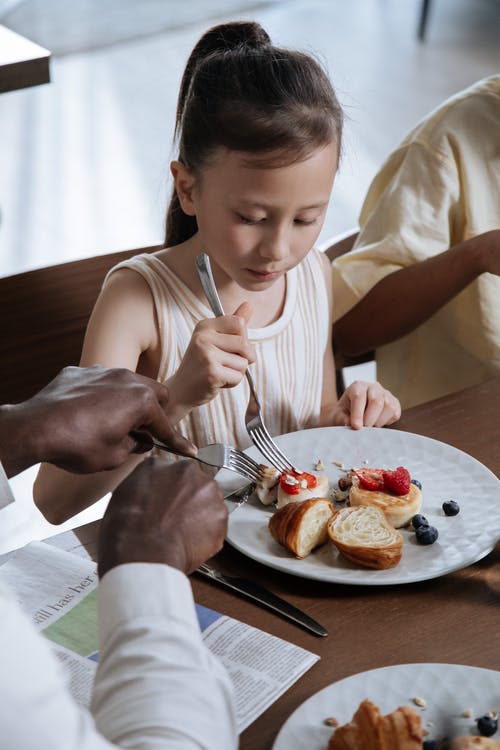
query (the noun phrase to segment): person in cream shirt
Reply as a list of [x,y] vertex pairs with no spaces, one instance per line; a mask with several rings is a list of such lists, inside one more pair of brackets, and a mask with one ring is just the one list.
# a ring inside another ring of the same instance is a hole
[[386,161],[369,189],[360,215],[360,232],[353,251],[334,260],[335,348],[349,357],[376,348],[377,378],[400,399],[403,409],[500,375],[500,75],[494,75],[453,96],[420,122]]

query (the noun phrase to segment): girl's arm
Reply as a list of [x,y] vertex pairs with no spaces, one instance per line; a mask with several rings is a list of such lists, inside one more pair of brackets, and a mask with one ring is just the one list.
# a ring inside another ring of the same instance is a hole
[[[80,365],[100,364],[109,367],[124,367],[156,379],[160,362],[161,346],[154,302],[148,284],[137,272],[127,269],[120,269],[113,274],[98,299],[87,328]],[[169,401],[164,409],[173,425],[194,407],[211,400],[222,388],[234,386],[240,381],[249,363],[254,361],[255,353],[247,338],[246,321],[251,313],[249,306],[244,302],[234,315],[202,321],[196,326],[189,346],[177,371],[169,381]],[[34,486],[34,498],[37,505],[51,523],[61,523],[90,505],[115,488],[141,460],[141,456],[133,455],[121,468],[108,472],[76,477],[49,464],[42,465]]]
[[[158,341],[153,300],[147,284],[138,273],[125,269],[120,269],[114,273],[98,298],[88,325],[80,365],[100,364],[107,367],[122,367],[136,371],[142,353],[148,353],[141,373],[155,378],[153,354],[157,351]],[[119,469],[82,476],[69,473],[50,464],[42,464],[35,482],[33,492],[35,503],[51,523],[59,524],[92,504],[116,487],[144,457],[134,454]]]

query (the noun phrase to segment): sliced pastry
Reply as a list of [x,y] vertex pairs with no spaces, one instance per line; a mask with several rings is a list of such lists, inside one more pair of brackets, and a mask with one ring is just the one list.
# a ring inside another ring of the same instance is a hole
[[412,709],[408,707],[401,707],[384,717],[377,706],[368,700],[364,700],[359,706],[350,723],[344,725],[336,729],[329,742],[328,750],[422,750],[423,736],[420,716]]
[[255,492],[263,505],[270,505],[277,500],[278,489],[281,473],[278,469],[261,464],[261,475],[260,479],[256,484]]
[[378,707],[372,702],[368,700],[364,700],[360,705],[350,722],[337,728],[329,740],[328,750],[360,750],[360,748],[370,748],[370,750],[377,750],[381,748],[380,741],[380,724],[382,719],[382,715]]
[[323,498],[328,496],[329,492],[329,483],[327,475],[316,475],[305,472],[300,473],[296,472],[283,472],[280,478],[277,496],[277,507],[279,509],[290,503],[297,503],[312,498]]
[[416,750],[422,747],[423,736],[422,732],[421,719],[417,712],[411,708],[406,706],[402,706],[382,718],[381,727],[381,739],[382,743],[381,747],[388,750]]
[[275,540],[299,558],[303,558],[310,554],[312,550],[326,543],[328,536],[327,525],[333,513],[333,508],[329,500],[325,498],[311,498],[300,503],[290,503],[275,512],[269,522],[269,530]]
[[416,485],[411,483],[409,472],[402,466],[393,471],[389,471],[378,469],[366,469],[354,470],[349,495],[349,502],[352,507],[365,506],[372,506],[383,511],[389,523],[395,528],[400,528],[409,524],[414,515],[418,513],[422,505],[422,495],[420,490]]
[[361,506],[344,508],[334,513],[328,524],[328,534],[331,540],[341,553],[350,561],[357,565],[377,569],[384,569],[396,566],[402,557],[403,539],[402,534],[390,524],[381,510],[371,506]]

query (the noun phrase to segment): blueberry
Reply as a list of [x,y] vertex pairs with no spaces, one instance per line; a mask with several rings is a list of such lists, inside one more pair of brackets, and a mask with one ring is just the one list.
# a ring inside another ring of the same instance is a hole
[[425,526],[421,526],[416,529],[416,539],[419,544],[425,545],[429,545],[434,543],[437,539],[439,534],[437,529],[432,526],[429,525]]
[[412,525],[415,530],[420,527],[427,527],[429,526],[429,522],[426,517],[421,514],[416,514],[412,519]]
[[485,715],[477,719],[477,724],[478,730],[482,736],[489,737],[493,735],[497,731],[498,725],[498,720],[488,715]]
[[443,502],[442,507],[444,512],[446,516],[455,516],[460,512],[460,508],[457,502],[453,500]]
[[438,744],[437,740],[432,739],[428,739],[423,741],[423,750],[438,750]]
[[411,481],[411,483],[415,485],[419,490],[422,490],[422,485],[420,481],[412,478]]

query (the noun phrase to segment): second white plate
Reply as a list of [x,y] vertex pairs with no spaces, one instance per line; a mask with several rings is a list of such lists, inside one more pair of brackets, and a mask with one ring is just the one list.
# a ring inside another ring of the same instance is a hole
[[[272,510],[253,500],[240,506],[230,516],[227,540],[238,550],[264,564],[291,574],[316,580],[359,585],[403,584],[433,578],[459,569],[479,560],[492,550],[499,536],[496,521],[500,506],[500,482],[485,466],[467,454],[449,445],[415,434],[386,429],[364,428],[359,431],[338,427],[327,427],[286,434],[275,439],[285,454],[303,470],[311,471],[316,460],[321,457],[331,484],[335,486],[342,472],[334,462],[342,462],[347,468],[364,466],[390,468],[403,465],[421,482],[424,501],[421,511],[439,531],[439,540],[429,547],[417,545],[413,531],[403,529],[404,545],[402,561],[389,570],[372,570],[356,567],[342,558],[332,544],[327,544],[303,560],[298,560],[272,539],[267,527]],[[446,517],[442,510],[442,502],[452,498],[460,504],[461,513],[454,517]],[[218,480],[225,492],[242,483],[228,472],[218,474]],[[253,446],[245,451],[261,463],[262,457]]]
[[[273,750],[326,750],[333,728],[324,725],[325,718],[335,717],[340,725],[350,721],[359,704],[365,699],[373,701],[385,715],[403,705],[409,705],[418,711],[412,700],[417,696],[425,699],[426,707],[422,714],[422,726],[429,731],[429,738],[439,738],[452,731],[454,736],[477,734],[474,718],[482,715],[491,710],[500,711],[500,672],[492,670],[460,665],[429,663],[390,666],[357,674],[335,683],[318,692],[305,702],[291,715],[282,728],[273,746]],[[466,709],[471,709],[473,717],[465,719],[462,715]]]

